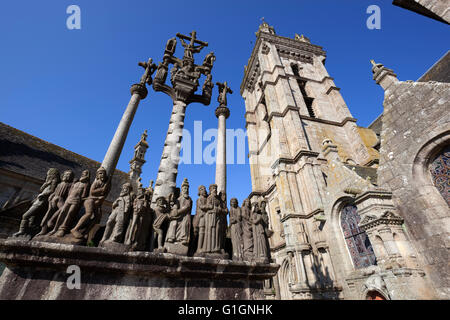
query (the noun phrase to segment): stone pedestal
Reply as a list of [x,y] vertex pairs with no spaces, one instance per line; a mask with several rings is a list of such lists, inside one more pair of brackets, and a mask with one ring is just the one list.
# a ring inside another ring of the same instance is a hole
[[[211,299],[264,299],[263,282],[276,274],[280,265],[239,262],[225,260],[179,256],[165,253],[161,254],[149,252],[130,252],[122,253],[99,248],[41,242],[37,241],[0,240],[0,261],[7,266],[0,278],[0,299],[97,299],[198,299],[202,300]],[[80,289],[69,289],[67,284],[69,277],[73,277],[73,272],[67,273],[67,268],[72,265],[79,266],[81,274],[81,282]]]

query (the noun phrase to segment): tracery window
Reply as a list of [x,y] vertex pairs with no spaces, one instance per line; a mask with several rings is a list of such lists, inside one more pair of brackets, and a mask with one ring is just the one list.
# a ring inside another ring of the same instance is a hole
[[430,171],[434,186],[435,186],[450,207],[450,144],[449,146],[444,147],[441,152],[437,155],[433,161],[430,166]]
[[365,231],[359,228],[360,218],[355,205],[347,205],[342,209],[341,216],[341,226],[345,239],[348,248],[355,267],[357,269],[367,267],[371,265],[376,265],[376,258],[370,241]]

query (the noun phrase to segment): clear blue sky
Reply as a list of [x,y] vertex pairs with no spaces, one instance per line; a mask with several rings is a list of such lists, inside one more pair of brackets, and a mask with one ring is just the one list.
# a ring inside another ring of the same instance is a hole
[[[209,46],[196,60],[201,64],[204,55],[211,50],[215,52],[217,58],[213,71],[213,81],[227,81],[235,92],[228,98],[231,115],[227,122],[228,128],[245,128],[244,102],[239,92],[244,67],[251,52],[261,17],[274,27],[278,35],[293,37],[295,33],[303,34],[310,38],[312,43],[323,46],[328,55],[326,66],[359,125],[368,126],[382,111],[383,90],[372,81],[370,58],[383,63],[397,73],[400,80],[416,80],[448,50],[449,29],[447,25],[391,5],[392,1],[361,0],[231,1],[159,1],[137,0],[118,1],[90,0],[59,0],[25,1],[1,1],[0,9],[0,121],[67,149],[101,162],[130,96],[129,91],[130,85],[139,81],[143,69],[136,64],[151,57],[159,63],[167,40],[179,32],[187,34],[193,30],[197,31],[199,39],[209,42]],[[149,129],[149,148],[142,174],[145,185],[156,176],[172,106],[170,98],[163,93],[150,90],[148,97],[141,102],[118,165],[119,169],[127,172],[134,147],[144,129]],[[228,165],[228,198],[237,197],[240,204],[251,190],[249,165]],[[191,195],[195,201],[198,185],[203,184],[207,186],[214,181],[215,165],[180,165],[177,184],[186,176],[191,183]],[[188,107],[184,127],[192,132],[194,121],[202,121],[204,129],[217,127],[217,120],[214,114],[217,92],[215,87],[211,105],[192,104]],[[67,30],[66,25],[66,9],[71,3],[81,7],[81,30]],[[381,30],[366,29],[366,7],[374,3],[381,7]]]

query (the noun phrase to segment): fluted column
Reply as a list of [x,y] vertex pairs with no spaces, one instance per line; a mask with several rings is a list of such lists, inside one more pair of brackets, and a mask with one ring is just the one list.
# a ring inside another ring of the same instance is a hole
[[138,107],[140,100],[145,98],[147,96],[148,92],[144,84],[133,84],[130,90],[132,95],[130,100],[123,115],[117,128],[113,138],[110,144],[101,166],[105,168],[108,176],[112,176],[110,175],[113,174],[120,156],[131,125]]
[[220,106],[216,109],[215,114],[218,119],[218,133],[216,155],[216,171],[215,182],[218,187],[218,192],[222,191],[226,192],[226,119],[229,117],[230,113],[229,109],[225,106]]

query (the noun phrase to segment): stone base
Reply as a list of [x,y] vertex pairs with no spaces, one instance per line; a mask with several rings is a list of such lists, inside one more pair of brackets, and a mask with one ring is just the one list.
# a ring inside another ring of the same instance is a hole
[[186,256],[188,252],[188,246],[184,245],[180,243],[171,243],[166,241],[164,245],[165,249],[167,250],[166,252],[168,253]]
[[229,255],[226,253],[196,253],[195,252],[194,257],[202,257],[212,259],[229,259]]
[[80,239],[76,238],[70,233],[68,234],[67,234],[62,237],[58,237],[54,235],[48,236],[50,235],[46,235],[36,236],[31,240],[36,241],[44,242],[57,243],[63,244],[78,245],[86,245],[86,239],[82,238]]
[[132,251],[131,245],[127,245],[107,240],[109,241],[105,241],[102,243],[100,243],[99,247],[116,252],[125,252]]
[[[263,281],[275,275],[280,265],[275,264],[262,264],[203,258],[181,256],[167,253],[139,252],[118,252],[107,249],[36,241],[7,240],[0,240],[0,261],[7,266],[0,278],[0,299],[65,299],[72,300],[91,299],[196,299],[205,300],[244,299],[264,299]],[[67,268],[72,265],[79,266],[81,274],[80,289],[69,289],[67,283],[71,283],[74,276],[73,271],[67,274]]]

